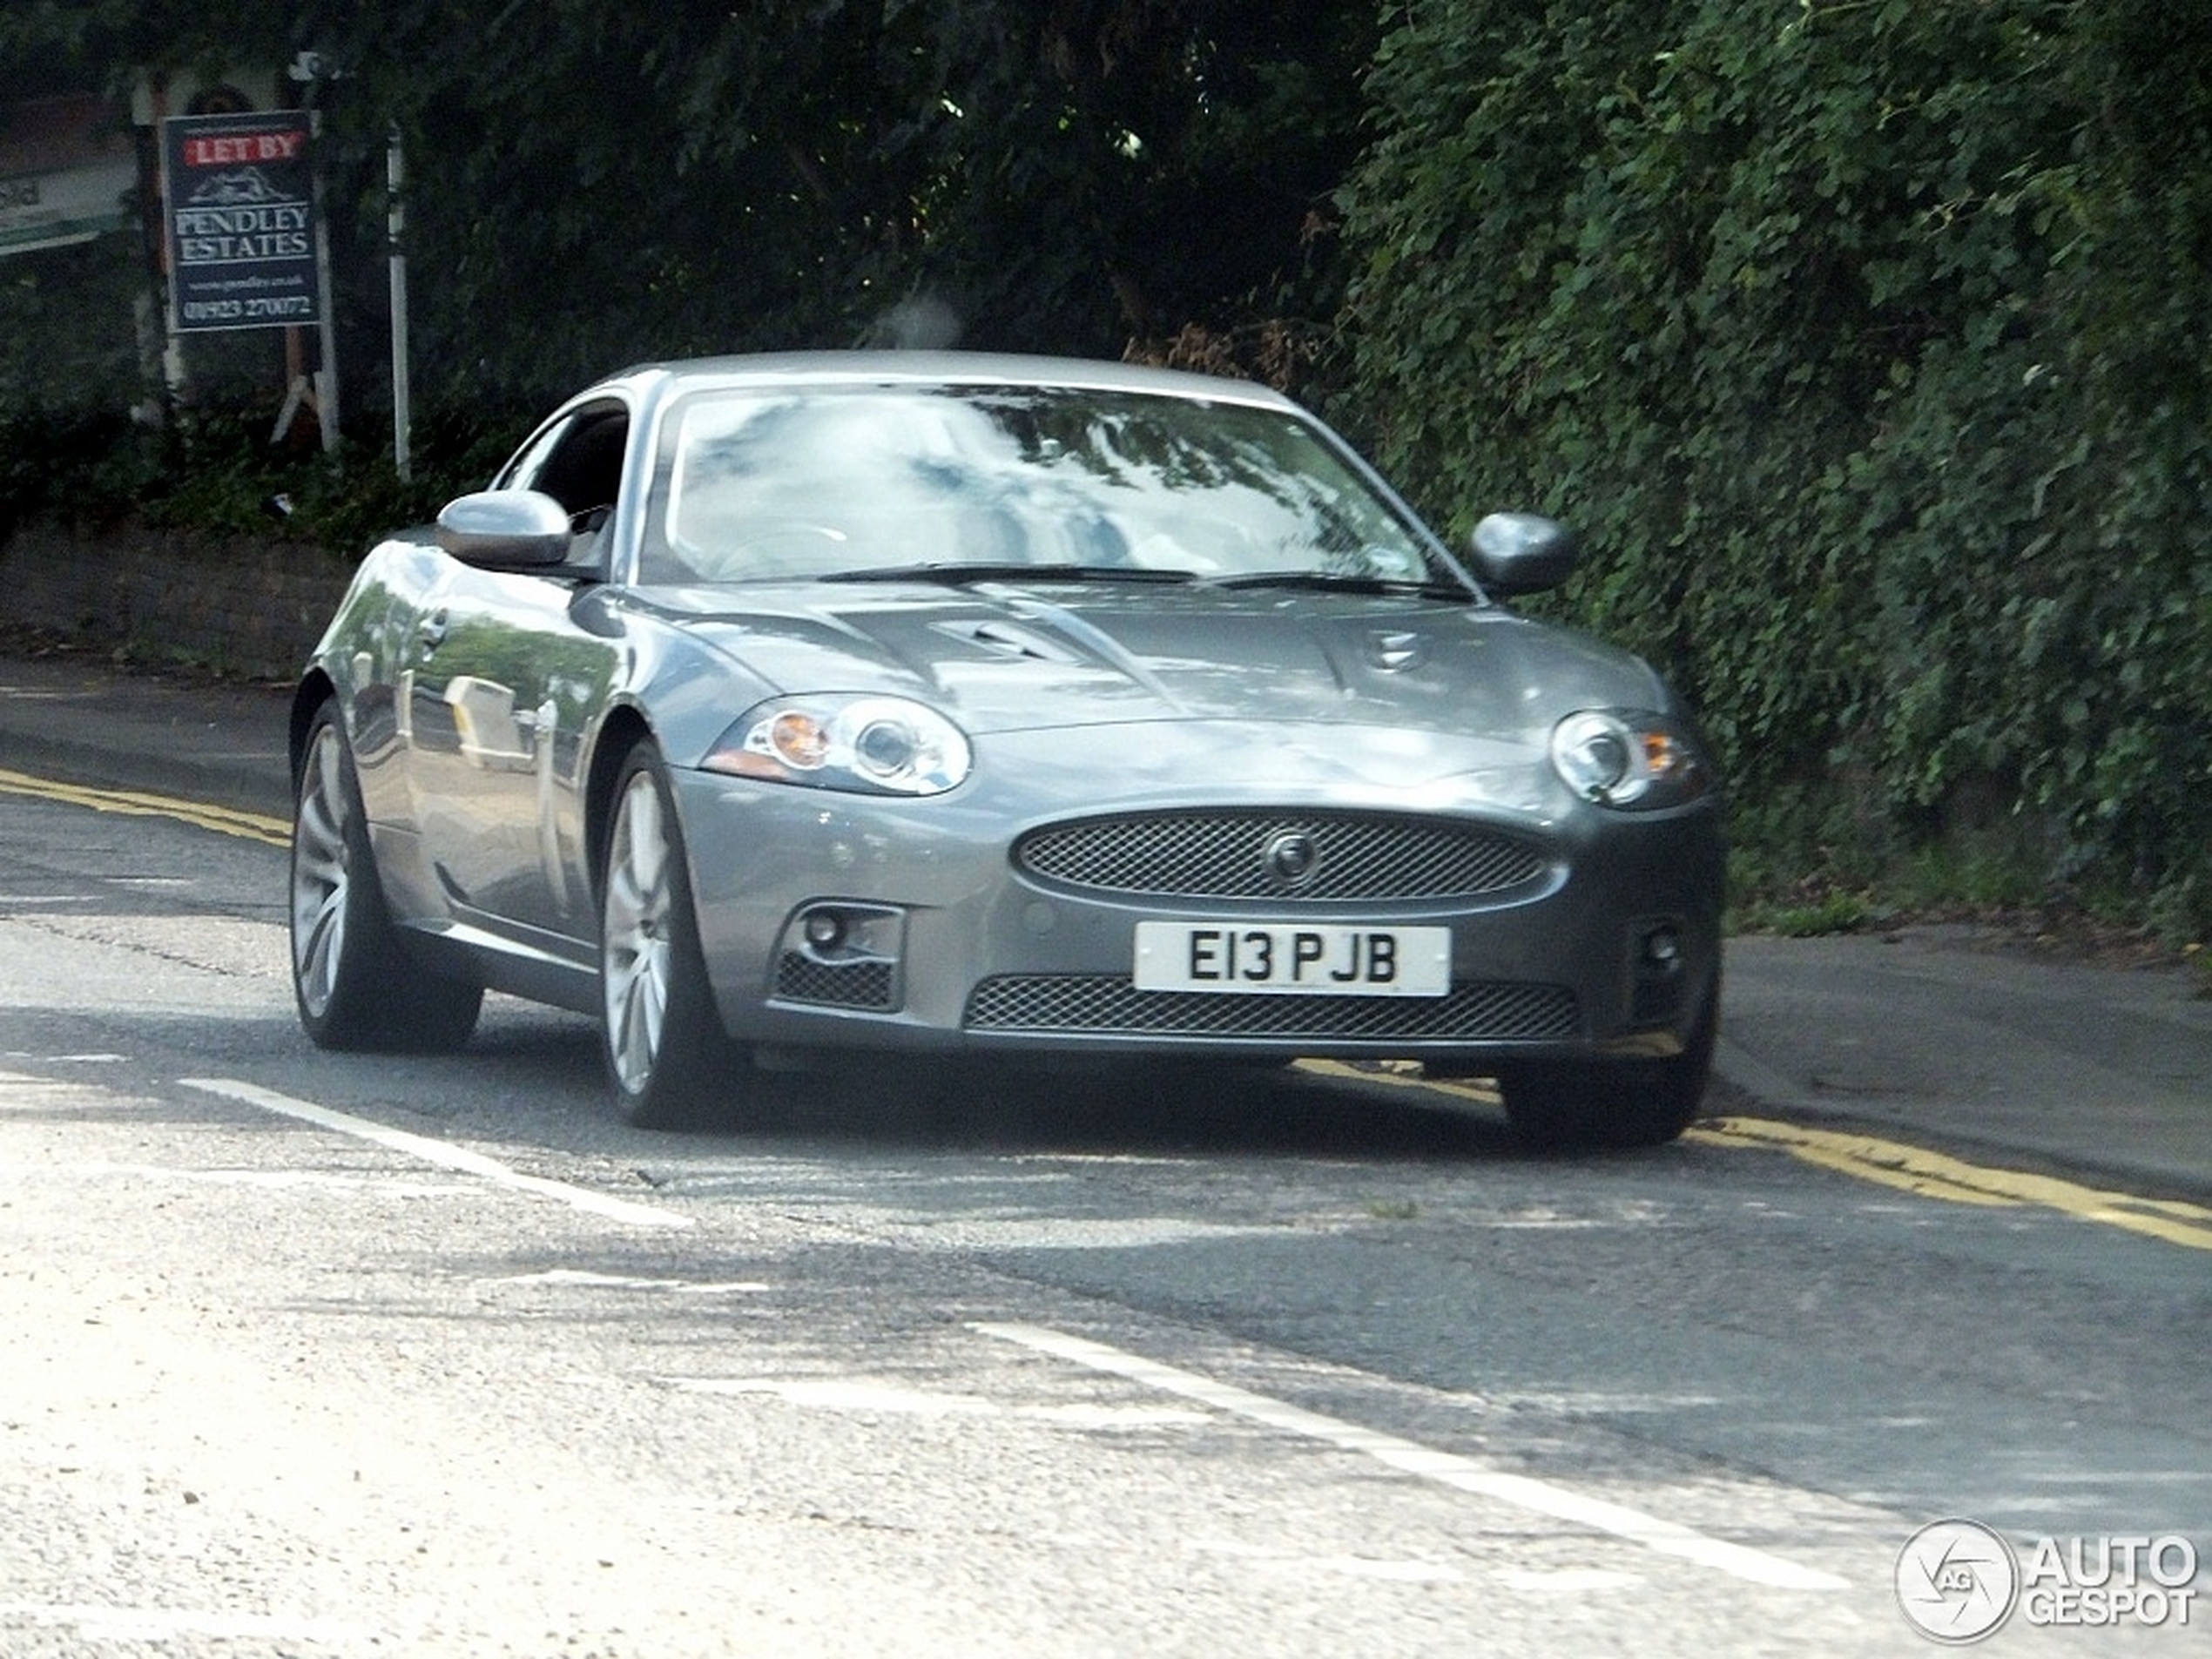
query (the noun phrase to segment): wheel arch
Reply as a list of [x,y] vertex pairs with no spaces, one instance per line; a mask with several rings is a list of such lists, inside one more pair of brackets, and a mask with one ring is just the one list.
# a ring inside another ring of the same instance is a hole
[[655,736],[651,725],[635,705],[623,704],[607,711],[593,745],[584,791],[587,873],[596,900],[604,863],[616,786],[625,760],[639,741]]
[[293,792],[297,794],[307,738],[317,710],[337,696],[335,685],[320,667],[310,669],[303,677],[293,697],[288,719],[287,752]]

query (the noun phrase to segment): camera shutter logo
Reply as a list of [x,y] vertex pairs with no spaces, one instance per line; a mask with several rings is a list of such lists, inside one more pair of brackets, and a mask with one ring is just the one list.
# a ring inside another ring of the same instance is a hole
[[1895,1568],[1896,1595],[1906,1619],[1924,1635],[1941,1643],[1961,1645],[1982,1640],[2002,1626],[2013,1610],[2020,1588],[2020,1568],[2010,1544],[1993,1529],[1976,1521],[1954,1519],[1934,1522],[1916,1532],[1901,1549]]

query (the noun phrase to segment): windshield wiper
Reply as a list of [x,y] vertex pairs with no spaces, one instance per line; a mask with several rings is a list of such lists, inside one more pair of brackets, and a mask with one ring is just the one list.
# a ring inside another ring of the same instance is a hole
[[826,582],[863,583],[892,583],[907,581],[956,585],[975,583],[1035,583],[1105,582],[1170,584],[1187,583],[1196,579],[1189,571],[1072,563],[1033,564],[1008,562],[945,562],[867,568],[825,573],[817,579]]
[[1459,583],[1332,573],[1321,571],[1285,570],[1209,578],[1208,585],[1227,590],[1263,589],[1353,593],[1361,595],[1421,597],[1453,600],[1469,600],[1477,597],[1475,590]]

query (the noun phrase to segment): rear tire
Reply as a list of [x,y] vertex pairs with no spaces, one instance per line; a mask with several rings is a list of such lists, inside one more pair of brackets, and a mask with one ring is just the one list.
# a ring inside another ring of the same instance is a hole
[[1530,1146],[1555,1150],[1601,1150],[1656,1147],[1676,1140],[1698,1116],[1709,1080],[1717,1028],[1719,996],[1716,986],[1680,1054],[1662,1059],[1519,1063],[1501,1069],[1498,1081],[1507,1118],[1519,1138]]
[[317,1047],[341,1051],[448,1052],[464,1046],[476,1025],[483,992],[481,985],[429,970],[412,954],[389,918],[368,833],[355,766],[334,702],[327,699],[314,715],[301,753],[290,866],[292,967],[296,1002],[303,1028]]
[[698,1127],[727,1113],[736,1055],[719,1023],[704,962],[682,836],[658,749],[648,739],[639,741],[624,759],[615,786],[599,883],[603,1053],[620,1115],[634,1126],[655,1129]]

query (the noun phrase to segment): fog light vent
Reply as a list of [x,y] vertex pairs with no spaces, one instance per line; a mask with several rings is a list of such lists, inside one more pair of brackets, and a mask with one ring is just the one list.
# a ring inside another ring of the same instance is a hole
[[776,958],[772,995],[779,1001],[889,1012],[900,1006],[902,990],[899,968],[903,952],[904,913],[882,907],[825,901],[808,905],[792,915],[785,927]]

